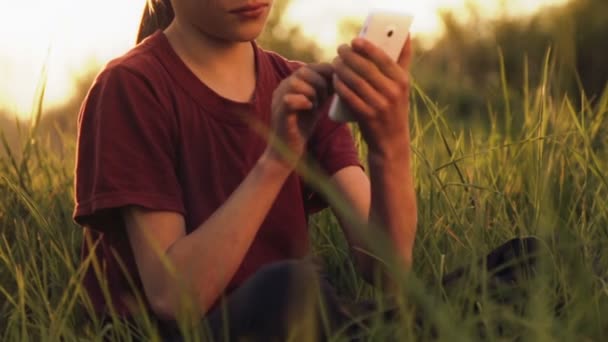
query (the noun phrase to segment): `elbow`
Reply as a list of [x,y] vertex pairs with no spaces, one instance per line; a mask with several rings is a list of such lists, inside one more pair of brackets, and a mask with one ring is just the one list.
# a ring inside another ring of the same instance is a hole
[[174,304],[170,299],[169,296],[161,295],[155,295],[151,296],[148,296],[148,302],[151,310],[155,316],[157,318],[163,321],[172,321],[177,319],[177,311]]
[[149,308],[157,319],[164,321],[172,321],[176,320],[178,315],[179,303],[175,298],[179,298],[175,289],[170,282],[165,282],[157,281],[155,286],[151,286],[145,287],[147,303]]
[[161,269],[153,273],[149,273],[147,277],[143,279],[143,287],[148,308],[155,317],[161,320],[166,321],[175,320],[177,315],[177,303],[174,298],[179,298],[176,294],[176,290],[173,285],[176,281],[172,281],[172,278],[165,270]]
[[[150,309],[157,318],[164,321],[175,321],[180,313],[189,312],[200,315],[202,317],[209,309],[213,303],[210,296],[200,296],[203,294],[187,291],[186,289],[170,288],[162,291],[155,295],[147,296]],[[192,303],[198,303],[194,307],[192,307]]]

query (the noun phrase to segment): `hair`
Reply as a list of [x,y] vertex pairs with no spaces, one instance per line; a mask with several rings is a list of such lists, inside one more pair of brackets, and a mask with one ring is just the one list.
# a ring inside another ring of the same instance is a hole
[[170,0],[147,0],[145,6],[140,24],[136,43],[138,44],[146,38],[158,30],[165,30],[173,20],[175,15]]

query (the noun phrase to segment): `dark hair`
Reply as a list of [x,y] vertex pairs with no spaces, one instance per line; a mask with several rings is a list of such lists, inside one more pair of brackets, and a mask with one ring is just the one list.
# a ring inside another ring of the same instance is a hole
[[174,19],[174,12],[170,0],[147,0],[142,16],[136,42],[139,43],[158,30],[165,30]]

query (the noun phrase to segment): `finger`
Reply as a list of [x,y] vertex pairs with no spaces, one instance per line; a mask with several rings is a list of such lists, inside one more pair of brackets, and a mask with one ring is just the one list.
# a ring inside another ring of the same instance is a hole
[[[361,99],[371,106],[372,108],[383,109],[387,107],[387,102],[377,90],[369,84],[367,80],[362,77],[342,61],[342,60],[339,56],[335,61],[335,66],[336,74],[343,83],[347,85],[349,89],[357,95]],[[376,72],[379,73],[379,72],[376,68]]]
[[312,64],[308,66],[329,81],[331,81],[334,72],[333,67],[331,63],[320,63],[316,64]]
[[301,94],[295,94],[285,94],[282,99],[281,103],[282,109],[281,107],[283,113],[295,113],[312,110],[315,104],[307,97]]
[[355,38],[352,43],[352,47],[354,51],[369,59],[381,70],[383,74],[391,78],[395,76],[403,73],[403,71],[397,63],[382,49],[371,42],[363,38]]
[[[313,87],[317,94],[319,101],[322,101],[330,95],[331,90],[329,84],[331,78],[331,74],[333,74],[333,67],[331,67],[331,71],[327,70],[326,66],[321,67],[315,66],[311,66],[309,67],[304,67],[298,70],[296,76],[297,77],[308,84]],[[324,73],[329,74],[326,77]]]
[[316,89],[312,85],[301,78],[302,77],[290,77],[287,82],[288,87],[286,93],[293,94],[300,94],[306,96],[312,103],[316,102],[318,97]]
[[411,61],[412,61],[413,49],[411,39],[411,35],[408,35],[408,37],[405,43],[402,51],[398,59],[398,65],[400,65],[403,70],[407,71],[410,69]]
[[370,118],[374,112],[372,108],[368,105],[351,89],[336,75],[335,75],[333,79],[333,84],[337,94],[339,95],[344,104],[348,106],[353,111],[351,111],[357,120],[358,121],[361,119]]
[[330,63],[320,63],[318,64],[314,64],[313,63],[312,68],[322,76],[325,81],[325,85],[327,86],[328,96],[332,96],[334,92],[333,87],[333,81],[332,79],[335,72],[333,65]]
[[[391,80],[385,76],[373,62],[354,51],[350,46],[344,44],[338,48],[338,53],[344,64],[351,68],[354,72],[367,81],[378,93],[383,94],[391,93],[393,90],[391,86]],[[341,77],[341,79],[346,81],[345,77]]]

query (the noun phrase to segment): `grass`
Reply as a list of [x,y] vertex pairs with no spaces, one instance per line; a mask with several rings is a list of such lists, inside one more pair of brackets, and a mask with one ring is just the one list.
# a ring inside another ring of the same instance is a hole
[[[608,242],[608,93],[592,102],[583,94],[575,102],[561,94],[551,79],[551,62],[547,56],[543,81],[537,85],[522,84],[523,102],[513,104],[506,86],[503,93],[506,111],[497,112],[489,106],[490,126],[470,122],[459,131],[452,128],[463,125],[450,119],[450,108],[436,103],[415,86],[411,122],[416,191],[418,197],[419,223],[415,252],[414,272],[406,277],[401,296],[402,318],[396,322],[374,322],[367,332],[367,341],[383,341],[392,336],[399,340],[478,340],[480,330],[485,331],[484,340],[585,341],[601,340],[608,332],[604,319],[608,314],[608,256],[603,251]],[[23,143],[18,152],[4,143],[4,154],[0,156],[0,341],[24,341],[129,340],[128,331],[123,323],[103,325],[99,322],[87,322],[83,317],[91,311],[89,301],[80,284],[83,274],[78,255],[82,230],[71,221],[74,146],[66,136],[65,151],[53,153],[40,142],[36,129],[42,110],[38,101],[29,133],[23,132]],[[474,290],[488,275],[482,272],[470,273],[465,285],[446,298],[439,279],[456,266],[472,264],[481,256],[510,238],[530,235],[540,237],[548,252],[542,256],[538,275],[526,289],[528,293],[524,308],[503,305],[491,299],[486,288]],[[311,224],[315,253],[325,260],[333,282],[341,294],[352,299],[379,298],[380,294],[360,280],[348,256],[345,241],[332,213],[325,211],[313,217]],[[147,339],[157,339],[153,329],[143,322],[135,329]],[[425,318],[423,324],[416,324],[414,311]],[[504,81],[508,74],[504,68],[500,71]],[[345,336],[337,334],[333,340],[342,341]],[[366,146],[360,144],[362,155]]]

